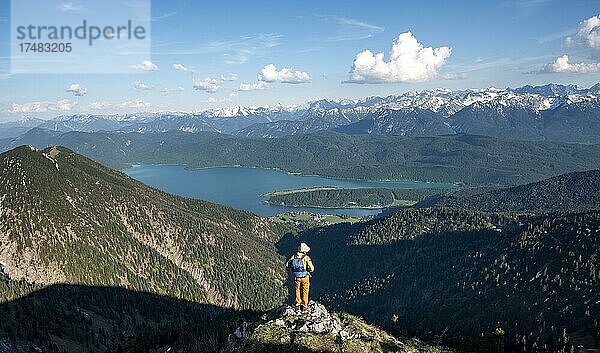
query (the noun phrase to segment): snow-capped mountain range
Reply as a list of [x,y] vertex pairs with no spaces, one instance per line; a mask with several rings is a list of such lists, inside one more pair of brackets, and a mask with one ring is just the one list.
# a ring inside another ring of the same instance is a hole
[[340,132],[358,134],[372,133],[417,136],[431,136],[460,133],[477,134],[512,139],[539,140],[551,140],[580,143],[600,143],[600,83],[588,89],[579,89],[575,85],[551,85],[501,89],[494,88],[453,91],[444,89],[437,89],[383,97],[370,97],[360,100],[329,101],[323,100],[309,103],[301,118],[290,121],[283,120],[251,125],[236,132],[237,135],[271,138],[328,129],[332,129]]
[[376,133],[417,136],[429,136],[458,133],[479,134],[504,138],[534,140],[552,140],[581,143],[600,143],[600,83],[585,90],[573,85],[550,84],[543,86],[527,86],[503,89],[494,88],[461,90],[436,89],[381,97],[373,96],[362,99],[320,100],[294,106],[234,107],[191,113],[178,112],[107,115],[79,114],[59,117],[49,120],[31,118],[21,121],[0,124],[0,137],[14,137],[34,127],[63,132],[73,131],[94,132],[99,131],[146,132],[163,132],[175,130],[193,133],[207,131],[253,137],[270,138],[328,130],[357,134]]

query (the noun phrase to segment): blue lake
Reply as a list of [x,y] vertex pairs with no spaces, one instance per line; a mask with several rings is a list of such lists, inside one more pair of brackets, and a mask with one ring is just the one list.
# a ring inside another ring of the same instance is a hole
[[207,200],[215,203],[227,205],[239,209],[248,210],[263,216],[270,216],[280,213],[291,211],[308,211],[313,213],[347,215],[356,217],[374,215],[380,213],[381,209],[343,209],[298,208],[264,204],[262,194],[268,192],[322,186],[329,186],[341,188],[449,188],[452,184],[404,181],[366,181],[330,178],[317,176],[305,176],[289,174],[282,171],[267,169],[239,167],[226,167],[195,169],[187,169],[183,166],[165,165],[135,165],[122,171],[132,177],[148,185],[170,193],[192,198]]

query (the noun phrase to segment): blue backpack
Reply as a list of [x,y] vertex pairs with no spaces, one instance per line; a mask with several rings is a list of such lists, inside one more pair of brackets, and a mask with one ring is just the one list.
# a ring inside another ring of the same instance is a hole
[[304,255],[299,258],[294,258],[292,261],[292,270],[295,278],[302,278],[307,277],[308,273],[304,267],[303,258],[306,256]]

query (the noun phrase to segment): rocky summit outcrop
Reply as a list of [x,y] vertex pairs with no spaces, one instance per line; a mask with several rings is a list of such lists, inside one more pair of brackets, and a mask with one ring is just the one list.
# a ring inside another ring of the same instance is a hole
[[245,322],[231,335],[228,343],[223,353],[246,352],[266,353],[273,352],[341,352],[347,353],[362,352],[448,352],[441,347],[429,345],[415,339],[399,339],[378,328],[367,324],[361,319],[352,315],[343,313],[329,313],[324,305],[317,302],[311,301],[307,309],[298,309],[285,304],[274,309],[263,315],[256,322]]

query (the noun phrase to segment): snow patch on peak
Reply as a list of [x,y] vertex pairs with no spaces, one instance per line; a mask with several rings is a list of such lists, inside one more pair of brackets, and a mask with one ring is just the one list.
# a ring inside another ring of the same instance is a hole
[[248,109],[241,106],[232,106],[234,107],[229,107],[220,109],[213,111],[214,116],[223,118],[227,118],[234,117],[240,115],[244,116],[248,116],[250,113]]

